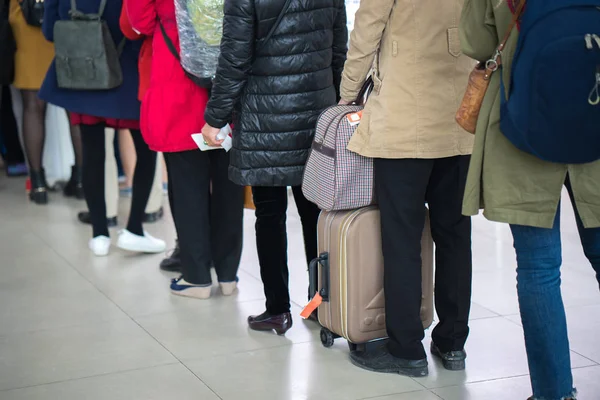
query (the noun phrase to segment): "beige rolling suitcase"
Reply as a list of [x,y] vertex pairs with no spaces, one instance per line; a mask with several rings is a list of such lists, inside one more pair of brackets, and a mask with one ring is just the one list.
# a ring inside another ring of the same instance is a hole
[[[351,211],[322,212],[318,224],[318,234],[319,258],[311,263],[311,293],[318,294],[315,298],[320,298],[313,305],[321,301],[318,307],[318,319],[322,326],[321,341],[326,348],[332,346],[335,338],[340,337],[346,338],[353,350],[358,345],[386,337],[383,283],[383,257],[381,247],[380,215],[377,207],[372,206]],[[427,216],[422,241],[422,285],[423,293],[421,313],[424,329],[428,328],[433,320],[433,242],[431,237],[428,211],[424,209]]]

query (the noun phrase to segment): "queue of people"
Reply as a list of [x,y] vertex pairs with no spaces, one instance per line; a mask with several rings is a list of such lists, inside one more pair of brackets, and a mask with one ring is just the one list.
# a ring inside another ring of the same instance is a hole
[[[223,296],[235,294],[242,248],[244,186],[251,186],[256,212],[256,244],[266,300],[265,309],[247,318],[250,329],[285,334],[292,326],[288,280],[286,217],[290,186],[301,220],[307,262],[317,258],[317,226],[320,210],[303,195],[300,184],[320,113],[332,105],[353,103],[370,77],[374,83],[359,125],[347,149],[374,161],[374,188],[381,217],[387,341],[373,349],[351,351],[352,364],[371,371],[423,376],[429,373],[421,317],[421,236],[425,225],[424,204],[429,208],[432,235],[436,246],[435,305],[440,320],[433,330],[431,352],[450,371],[465,369],[472,279],[471,218],[483,208],[486,219],[510,224],[517,257],[517,284],[534,400],[567,400],[577,398],[571,372],[566,320],[560,292],[561,255],[559,206],[563,187],[567,188],[575,210],[582,244],[600,282],[600,161],[574,163],[545,160],[518,147],[503,131],[505,84],[511,80],[510,60],[514,59],[523,18],[541,9],[535,0],[478,0],[421,2],[418,7],[408,0],[374,0],[362,1],[349,39],[344,1],[225,0],[219,62],[210,86],[199,85],[182,66],[175,0],[46,0],[42,30],[27,24],[17,0],[10,0],[10,16],[17,43],[15,87],[21,89],[25,105],[23,134],[32,185],[31,199],[38,204],[47,202],[41,156],[45,103],[53,103],[68,111],[76,157],[70,192],[77,196],[81,188],[88,206],[93,232],[89,245],[95,256],[107,255],[110,249],[104,186],[105,127],[130,129],[137,152],[131,212],[126,229],[119,235],[117,246],[128,251],[162,253],[167,244],[143,231],[142,223],[154,176],[157,152],[163,152],[169,177],[168,198],[178,238],[175,251],[161,263],[162,270],[182,272],[169,288],[176,295],[208,300],[211,295],[211,268],[215,269]],[[52,47],[56,22],[70,20],[74,12],[98,16],[105,21],[118,52],[123,83],[107,90],[68,89],[59,85]],[[474,137],[454,119],[476,61],[487,64],[489,85],[480,108]],[[232,129],[232,150],[200,151],[191,136],[201,132],[205,146],[220,147],[227,139],[220,134],[228,124]],[[17,153],[12,164],[24,163]]]

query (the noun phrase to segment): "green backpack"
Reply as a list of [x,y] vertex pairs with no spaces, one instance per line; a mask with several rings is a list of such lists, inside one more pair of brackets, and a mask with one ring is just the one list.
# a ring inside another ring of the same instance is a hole
[[123,80],[121,67],[119,59],[125,43],[125,39],[116,47],[106,22],[101,18],[108,0],[102,0],[97,14],[84,14],[77,10],[76,0],[71,0],[71,20],[63,20],[55,22],[54,31],[55,59],[58,86],[61,88],[77,90],[109,90],[120,86]]

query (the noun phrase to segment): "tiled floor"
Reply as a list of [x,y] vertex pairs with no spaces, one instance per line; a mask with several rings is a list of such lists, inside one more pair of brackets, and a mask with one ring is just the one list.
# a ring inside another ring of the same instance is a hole
[[[114,249],[108,258],[93,258],[86,247],[90,229],[74,221],[85,204],[54,194],[48,207],[38,207],[26,201],[21,180],[9,180],[1,176],[0,185],[0,400],[166,400],[170,399],[283,400],[341,400],[364,399],[397,400],[524,400],[531,394],[515,290],[515,262],[508,228],[477,218],[474,222],[474,289],[471,334],[467,347],[469,355],[466,372],[451,373],[442,369],[432,360],[429,377],[422,379],[367,373],[350,365],[346,345],[340,340],[332,349],[324,349],[319,342],[317,325],[296,318],[296,324],[286,337],[248,331],[245,321],[248,314],[262,311],[263,297],[253,238],[253,215],[247,212],[245,245],[239,293],[230,299],[217,295],[207,302],[173,297],[167,291],[169,276],[156,267],[162,256],[133,256]],[[569,319],[575,380],[583,400],[600,400],[600,345],[596,336],[600,330],[600,295],[592,271],[580,250],[570,208],[565,205],[563,291]],[[291,290],[296,316],[306,297],[307,278],[297,214],[289,213]],[[174,233],[168,214],[162,222],[147,227],[150,232],[173,243]]]

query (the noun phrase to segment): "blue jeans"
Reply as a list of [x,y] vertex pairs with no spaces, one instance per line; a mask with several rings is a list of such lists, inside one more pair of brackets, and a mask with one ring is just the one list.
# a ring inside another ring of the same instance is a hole
[[[562,263],[560,227],[560,208],[557,213],[553,228],[549,229],[515,225],[511,226],[517,258],[517,286],[521,317],[524,330],[527,354],[534,400],[559,400],[575,397],[570,360],[570,353],[565,312],[560,289],[560,268]],[[584,251],[596,272],[596,277],[600,284],[600,228],[585,229],[578,214],[575,210],[577,224]],[[567,183],[572,200],[572,193]]]

